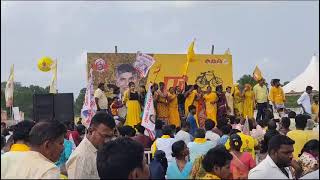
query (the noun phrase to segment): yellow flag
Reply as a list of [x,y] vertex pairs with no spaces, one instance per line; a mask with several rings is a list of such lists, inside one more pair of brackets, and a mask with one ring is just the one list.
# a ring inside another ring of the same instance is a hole
[[187,58],[188,62],[189,62],[194,59],[195,55],[194,50],[194,42],[193,40],[188,49]]
[[257,81],[261,80],[262,78],[262,74],[259,68],[257,67],[259,66],[256,66],[253,73],[253,78]]
[[49,93],[55,93],[53,94],[57,93],[57,88],[56,90],[57,86],[57,60],[55,61],[54,62],[51,70],[53,71],[53,75],[50,86],[50,90]]
[[187,54],[187,60],[185,72],[184,74],[186,75],[187,73],[188,68],[189,64],[190,61],[194,59],[195,55],[194,50],[194,39],[191,44],[189,46]]

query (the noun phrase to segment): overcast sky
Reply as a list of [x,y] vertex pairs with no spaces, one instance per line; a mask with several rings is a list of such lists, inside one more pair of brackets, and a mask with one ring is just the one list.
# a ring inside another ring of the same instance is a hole
[[124,2],[101,2],[78,1],[68,2],[49,1],[45,2],[1,2],[1,81],[6,81],[9,75],[10,64],[15,64],[15,81],[20,82],[24,85],[34,84],[45,87],[49,84],[52,74],[40,72],[37,68],[37,60],[43,56],[50,56],[59,60],[58,75],[58,86],[59,92],[74,92],[76,98],[80,89],[86,86],[86,61],[81,59],[83,52],[114,52],[114,46],[118,44],[118,52],[127,52],[134,53],[139,50],[148,53],[185,53],[189,43],[193,38],[197,39],[195,47],[195,53],[211,53],[211,44],[215,44],[215,53],[219,54],[230,48],[233,58],[234,81],[238,80],[243,74],[251,74],[256,64],[259,66],[268,81],[272,78],[280,78],[282,82],[291,80],[304,70],[314,53],[319,54],[319,1],[297,2],[254,2],[193,2],[189,1],[165,2]]

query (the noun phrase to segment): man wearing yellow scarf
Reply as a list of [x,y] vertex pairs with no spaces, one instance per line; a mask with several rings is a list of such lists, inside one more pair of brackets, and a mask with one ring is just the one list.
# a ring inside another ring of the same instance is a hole
[[193,162],[194,162],[194,160],[200,156],[205,154],[210,149],[214,147],[216,145],[211,141],[207,141],[205,138],[205,134],[206,134],[205,130],[201,129],[197,129],[195,132],[194,136],[195,138],[193,142],[188,143],[188,145],[187,145],[189,149],[190,155],[190,161]]
[[232,156],[225,148],[223,145],[219,145],[214,148],[210,149],[204,157],[202,163],[203,167],[206,172],[205,176],[200,179],[229,179],[231,178],[230,167],[230,163],[233,157]]
[[32,121],[25,120],[20,122],[13,127],[13,138],[14,144],[11,146],[10,151],[29,151],[30,149],[30,148],[28,144],[29,133],[32,128],[32,127],[36,124]]

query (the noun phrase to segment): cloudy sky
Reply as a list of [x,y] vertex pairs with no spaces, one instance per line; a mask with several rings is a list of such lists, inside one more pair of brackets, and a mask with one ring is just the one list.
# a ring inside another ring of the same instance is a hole
[[282,82],[292,79],[305,69],[314,53],[319,54],[319,1],[297,2],[207,2],[178,1],[174,2],[124,2],[102,2],[77,1],[69,2],[48,1],[44,2],[7,2],[1,1],[1,81],[6,81],[9,75],[10,64],[15,64],[15,80],[25,85],[35,84],[44,87],[48,85],[52,74],[40,72],[37,68],[37,60],[43,56],[50,56],[59,59],[58,80],[58,86],[59,92],[73,92],[77,96],[80,89],[86,86],[86,72],[85,67],[86,61],[81,58],[84,52],[114,52],[114,46],[118,44],[118,52],[127,52],[134,53],[139,50],[148,53],[185,53],[189,43],[193,38],[197,39],[195,49],[196,53],[211,53],[211,44],[215,44],[215,53],[220,54],[230,47],[233,57],[233,76],[235,81],[244,74],[251,74],[256,64],[262,70],[268,81],[272,78],[280,78]]

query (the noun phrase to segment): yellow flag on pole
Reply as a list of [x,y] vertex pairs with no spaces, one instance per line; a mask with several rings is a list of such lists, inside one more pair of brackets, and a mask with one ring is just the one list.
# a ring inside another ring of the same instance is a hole
[[12,63],[10,70],[10,74],[8,80],[6,84],[5,93],[6,107],[12,107],[13,105],[13,99],[14,83],[14,66]]
[[261,80],[263,77],[262,78],[262,73],[258,67],[259,66],[256,66],[253,73],[253,78],[257,81]]
[[54,62],[51,70],[53,71],[53,75],[50,86],[50,90],[49,93],[53,93],[56,94],[57,92],[57,60],[55,61]]
[[194,50],[194,42],[193,40],[188,49],[187,58],[188,62],[189,62],[194,59],[195,55]]
[[189,64],[189,62],[195,58],[194,48],[194,44],[195,40],[193,40],[191,44],[189,46],[187,53],[187,60],[186,67],[184,75],[188,74],[187,73],[188,68]]

